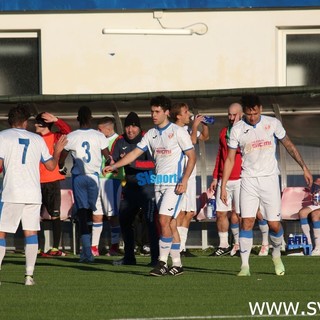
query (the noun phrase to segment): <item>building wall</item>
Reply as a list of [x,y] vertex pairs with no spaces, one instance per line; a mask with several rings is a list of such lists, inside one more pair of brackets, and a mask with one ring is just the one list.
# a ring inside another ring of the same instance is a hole
[[117,93],[217,89],[278,86],[284,84],[281,74],[283,66],[279,44],[280,28],[295,27],[310,27],[319,26],[320,10],[293,10],[200,11],[164,11],[160,21],[166,27],[179,28],[200,22],[208,25],[208,32],[204,35],[181,36],[167,35],[102,35],[102,28],[161,28],[157,20],[153,18],[153,11],[127,12],[40,13],[0,13],[0,32],[32,30],[40,30],[42,94],[53,94]]

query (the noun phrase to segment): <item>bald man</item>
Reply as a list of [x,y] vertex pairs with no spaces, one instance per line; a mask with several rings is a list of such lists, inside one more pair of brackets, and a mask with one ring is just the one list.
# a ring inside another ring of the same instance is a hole
[[[220,189],[223,170],[225,161],[227,157],[228,151],[227,143],[229,139],[231,129],[234,123],[238,121],[242,118],[242,106],[238,103],[232,103],[228,109],[228,126],[221,129],[219,137],[219,147],[216,159],[215,167],[213,171],[213,180],[209,188],[211,192],[215,192],[217,217],[216,223],[220,242],[219,245],[210,256],[218,257],[226,255],[230,253],[231,256],[235,255],[239,250],[239,222],[240,208],[239,204],[240,184],[241,162],[242,162],[240,149],[238,149],[236,153],[234,166],[227,183],[228,205],[225,205],[220,199]],[[234,240],[234,245],[232,249],[229,243],[228,235],[229,225],[229,220],[228,215],[231,211],[231,216],[230,220],[231,224],[231,229]]]

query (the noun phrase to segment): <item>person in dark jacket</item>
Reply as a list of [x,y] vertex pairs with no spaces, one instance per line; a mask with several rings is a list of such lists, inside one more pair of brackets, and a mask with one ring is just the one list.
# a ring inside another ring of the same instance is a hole
[[[124,245],[124,258],[113,262],[114,265],[136,265],[135,248],[134,221],[141,208],[143,211],[148,228],[150,244],[151,261],[150,265],[156,265],[158,260],[159,252],[159,238],[157,230],[157,226],[155,217],[156,213],[156,209],[154,189],[154,185],[150,184],[140,185],[136,175],[142,174],[149,175],[154,174],[154,162],[150,153],[146,152],[140,156],[134,161],[124,167],[125,171],[125,184],[123,188],[122,200],[120,204],[119,215],[120,226]],[[130,112],[124,122],[125,132],[116,139],[113,145],[111,152],[114,161],[118,161],[135,148],[137,144],[141,139],[144,134],[141,128],[140,120],[138,116],[135,112]]]

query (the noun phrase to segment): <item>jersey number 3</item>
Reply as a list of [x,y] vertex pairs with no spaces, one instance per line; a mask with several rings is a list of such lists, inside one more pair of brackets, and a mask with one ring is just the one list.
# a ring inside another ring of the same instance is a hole
[[85,150],[86,155],[87,156],[83,157],[83,161],[86,163],[89,163],[91,160],[90,146],[89,142],[85,141],[82,144],[82,146]]

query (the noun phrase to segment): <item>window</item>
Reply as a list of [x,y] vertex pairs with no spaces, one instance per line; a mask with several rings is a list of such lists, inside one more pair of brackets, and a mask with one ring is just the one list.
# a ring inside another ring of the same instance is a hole
[[39,41],[37,32],[0,32],[0,95],[15,95],[36,94],[40,94],[40,86],[39,65],[40,61],[39,54]]
[[279,85],[294,86],[315,86],[320,85],[320,27],[313,29],[288,29],[280,30],[279,57]]

